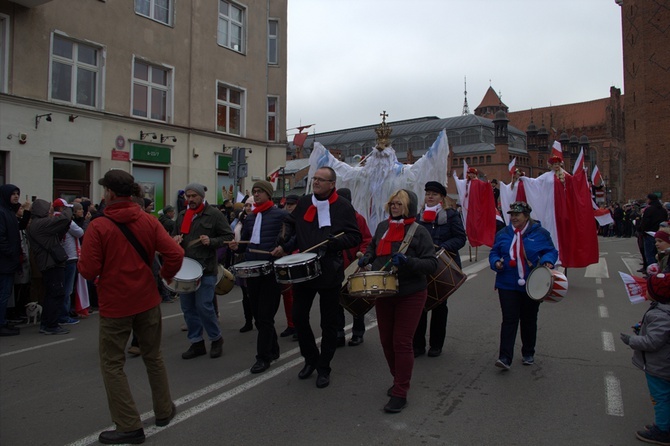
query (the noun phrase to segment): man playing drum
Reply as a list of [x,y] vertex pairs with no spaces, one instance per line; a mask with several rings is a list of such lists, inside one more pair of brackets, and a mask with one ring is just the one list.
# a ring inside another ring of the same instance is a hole
[[515,202],[510,205],[510,224],[496,234],[495,242],[489,254],[490,267],[496,274],[495,288],[498,290],[503,319],[501,324],[499,357],[495,365],[504,370],[509,370],[512,361],[517,330],[520,324],[522,345],[522,362],[525,366],[534,364],[534,359],[537,331],[537,316],[541,301],[531,299],[526,290],[526,282],[533,268],[541,265],[552,269],[558,257],[558,253],[547,230],[541,227],[540,223],[531,219],[532,208],[525,202]]
[[[344,277],[342,251],[357,246],[361,243],[361,234],[357,227],[354,209],[346,199],[339,197],[336,191],[336,172],[328,166],[317,169],[312,180],[313,194],[301,197],[294,212],[288,215],[285,224],[286,234],[283,243],[271,253],[277,257],[293,252],[296,248],[303,252],[323,243],[319,248],[321,271],[320,275],[309,280],[293,284],[294,293],[293,319],[297,332],[301,353],[306,363],[297,376],[301,379],[308,379],[316,369],[318,374],[316,385],[319,389],[329,386],[331,369],[330,364],[336,350],[337,338],[340,290]],[[309,320],[311,307],[317,293],[319,293],[322,334],[321,352],[317,346]]]
[[205,199],[205,188],[202,184],[192,183],[184,187],[187,209],[180,212],[172,236],[184,249],[187,257],[199,262],[203,269],[200,286],[195,292],[180,293],[180,302],[187,328],[187,335],[191,345],[187,351],[182,354],[182,359],[190,359],[207,354],[203,336],[203,328],[211,341],[210,358],[220,357],[222,353],[223,338],[214,306],[218,267],[216,249],[223,246],[225,241],[233,240],[233,233],[226,217],[217,209],[209,205]]
[[[283,228],[283,224],[288,212],[275,206],[271,198],[273,191],[272,185],[267,181],[257,181],[252,188],[254,203],[251,214],[244,220],[241,233],[241,240],[250,244],[230,243],[229,248],[238,252],[245,252],[245,260],[250,261],[265,261],[269,264],[272,258],[268,251],[277,247],[277,237]],[[248,294],[254,319],[258,330],[256,363],[250,369],[251,373],[260,373],[268,369],[272,360],[276,360],[279,356],[279,350],[278,337],[275,329],[274,318],[279,306],[281,295],[281,290],[270,268],[266,268],[267,274],[261,274],[247,279]]]

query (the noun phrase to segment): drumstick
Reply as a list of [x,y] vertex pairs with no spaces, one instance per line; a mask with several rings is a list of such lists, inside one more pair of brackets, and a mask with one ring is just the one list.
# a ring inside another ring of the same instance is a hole
[[[392,259],[389,259],[382,267],[379,271],[384,271],[386,267],[388,267],[390,263],[391,265]],[[407,245],[406,241],[404,239],[403,242],[402,242],[398,252],[400,252],[404,247],[404,245]]]
[[[324,241],[313,246],[302,252],[305,253],[309,252],[327,243],[328,243],[329,240],[324,240]],[[339,233],[334,236],[336,238],[344,234],[344,232]]]
[[186,247],[191,247],[196,245],[200,243],[201,243],[201,241],[200,239],[196,239],[189,242]]
[[253,253],[264,254],[266,254],[270,255],[271,253],[270,251],[254,249],[249,249],[246,251]]
[[242,244],[247,244],[252,242],[250,241],[238,241],[236,242],[233,240],[229,241],[224,241],[225,244],[235,243]]

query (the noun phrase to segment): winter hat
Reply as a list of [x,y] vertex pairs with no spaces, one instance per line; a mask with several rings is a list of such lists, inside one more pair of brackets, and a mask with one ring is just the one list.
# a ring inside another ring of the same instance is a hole
[[653,235],[655,239],[659,239],[665,242],[670,244],[670,233],[665,231],[660,230],[656,232]]
[[57,198],[59,199],[54,200],[53,205],[54,208],[63,207],[72,207],[72,205],[67,203],[67,201],[66,200],[62,198]]
[[437,193],[443,196],[447,196],[447,191],[444,185],[436,181],[430,181],[425,184],[424,190],[427,192],[428,191],[432,191]]
[[186,191],[191,190],[195,192],[200,196],[204,198],[205,196],[206,187],[204,185],[197,183],[190,183],[183,189]]
[[254,183],[252,189],[260,189],[266,193],[267,193],[268,197],[272,198],[274,190],[270,182],[263,180],[261,180]]
[[654,300],[660,303],[666,303],[670,301],[670,274],[659,273],[654,275],[650,276],[647,281],[647,291],[650,297]]

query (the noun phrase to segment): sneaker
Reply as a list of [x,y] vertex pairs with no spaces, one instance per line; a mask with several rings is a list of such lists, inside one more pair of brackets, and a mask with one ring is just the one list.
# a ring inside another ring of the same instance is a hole
[[666,431],[661,431],[656,425],[652,425],[650,429],[646,430],[637,431],[636,436],[638,439],[644,442],[661,445],[670,445],[670,432]]
[[510,369],[510,364],[508,364],[505,360],[501,359],[498,359],[495,364],[495,366],[504,370],[506,370],[505,371]]
[[407,400],[404,398],[395,396],[391,396],[390,400],[384,407],[384,411],[388,413],[399,413],[405,408],[407,404]]
[[80,321],[71,317],[69,317],[63,321],[59,321],[59,324],[64,325],[74,325],[79,323]]
[[534,357],[532,356],[523,356],[522,360],[522,364],[525,365],[533,365],[534,363]]
[[64,328],[59,325],[57,327],[51,328],[45,327],[40,329],[40,333],[42,333],[46,335],[60,335],[69,334],[70,330]]

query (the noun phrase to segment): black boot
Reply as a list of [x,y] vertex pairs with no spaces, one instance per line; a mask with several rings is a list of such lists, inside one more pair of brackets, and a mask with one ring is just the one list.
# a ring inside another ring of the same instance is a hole
[[182,359],[191,359],[196,357],[201,356],[206,354],[206,349],[204,340],[194,343],[192,343],[188,350],[182,354]]

